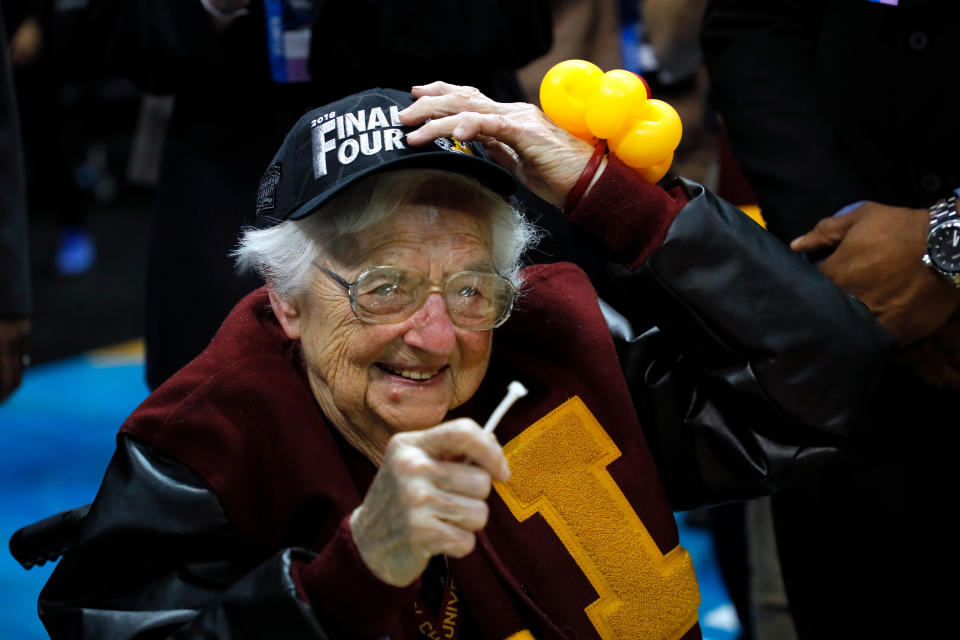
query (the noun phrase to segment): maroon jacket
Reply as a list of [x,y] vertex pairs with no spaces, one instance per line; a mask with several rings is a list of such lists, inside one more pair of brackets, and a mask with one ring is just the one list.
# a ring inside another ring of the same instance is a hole
[[[689,204],[682,184],[670,194],[642,181],[615,161],[572,217],[605,237],[622,270],[617,277],[643,302],[642,313],[660,327],[626,336],[640,356],[620,361],[605,317],[586,275],[567,263],[526,268],[526,287],[509,322],[495,332],[489,371],[476,395],[455,413],[484,421],[514,378],[531,391],[509,411],[497,430],[513,476],[490,496],[490,518],[473,555],[448,563],[461,594],[462,637],[613,638],[698,638],[696,583],[689,557],[679,545],[671,504],[756,494],[832,453],[852,428],[864,389],[872,385],[890,341],[863,309],[733,210],[693,185]],[[346,519],[362,498],[376,470],[327,424],[308,387],[298,345],[286,340],[261,289],[237,305],[207,350],[146,400],[121,428],[117,453],[79,539],[41,595],[41,614],[52,636],[129,637],[146,629],[184,637],[418,637],[412,603],[423,583],[400,589],[382,583],[366,569],[350,537]],[[683,470],[666,491],[660,479],[666,467]],[[628,384],[622,368],[640,362],[641,375]],[[774,273],[758,273],[758,264],[776,267]],[[651,420],[642,430],[638,412]]]

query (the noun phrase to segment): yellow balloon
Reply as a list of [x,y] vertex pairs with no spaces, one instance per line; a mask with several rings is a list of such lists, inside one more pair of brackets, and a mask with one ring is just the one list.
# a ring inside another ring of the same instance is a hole
[[618,69],[607,72],[600,78],[596,89],[586,102],[585,121],[592,134],[601,139],[610,139],[623,129],[628,116],[647,100],[646,88],[638,76],[628,71]]
[[603,73],[601,69],[592,63],[582,60],[567,60],[552,67],[544,77],[540,87],[540,102],[545,113],[557,124],[575,136],[589,141],[593,136],[585,121],[586,101],[594,92]]
[[650,99],[645,83],[633,73],[619,69],[604,73],[595,64],[582,60],[567,60],[556,65],[547,72],[540,86],[540,99],[543,110],[553,121],[576,137],[590,141],[596,138],[608,140],[609,148],[626,164],[636,170],[648,181],[657,182],[666,174],[672,164],[673,154],[682,136],[682,124],[675,110],[665,102]]
[[634,168],[650,167],[661,162],[678,147],[682,134],[682,126],[679,116],[669,104],[655,99],[649,99],[627,118],[626,126],[615,136],[609,140],[610,147],[625,164]]
[[639,174],[651,183],[656,183],[664,177],[669,170],[674,158],[672,151],[664,160],[648,167],[635,169]]

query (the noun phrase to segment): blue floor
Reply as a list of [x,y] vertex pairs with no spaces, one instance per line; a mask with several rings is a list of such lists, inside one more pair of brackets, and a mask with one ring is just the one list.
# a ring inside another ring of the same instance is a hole
[[[98,352],[28,369],[21,389],[0,410],[0,536],[5,542],[17,528],[56,512],[92,501],[114,447],[114,435],[124,419],[147,395],[141,358]],[[0,553],[0,638],[7,640],[40,640],[47,637],[36,615],[36,597],[53,568],[50,564],[25,572],[4,549]],[[702,595],[701,622],[706,640],[733,640],[737,634],[737,622],[714,563],[710,538],[705,530],[685,527],[681,521],[681,540],[693,557]]]
[[[120,424],[147,394],[142,362],[89,355],[29,368],[22,386],[8,402],[0,407],[0,537],[6,542],[16,529],[48,515],[92,501],[114,447],[114,436]],[[7,553],[5,543],[0,559],[0,635],[11,640],[38,640],[47,637],[36,615],[36,597],[53,568],[50,564],[25,571]]]

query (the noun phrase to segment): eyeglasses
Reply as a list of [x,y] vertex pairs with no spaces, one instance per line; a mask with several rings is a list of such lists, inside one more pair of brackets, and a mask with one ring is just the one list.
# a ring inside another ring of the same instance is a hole
[[436,292],[442,293],[448,315],[455,326],[472,330],[488,330],[500,326],[510,315],[516,293],[514,284],[502,275],[472,271],[464,271],[451,274],[442,282],[431,281],[419,272],[392,266],[377,266],[364,270],[352,284],[313,259],[312,263],[347,290],[353,312],[360,321],[372,324],[386,324],[402,322],[415,313],[425,302],[429,294]]

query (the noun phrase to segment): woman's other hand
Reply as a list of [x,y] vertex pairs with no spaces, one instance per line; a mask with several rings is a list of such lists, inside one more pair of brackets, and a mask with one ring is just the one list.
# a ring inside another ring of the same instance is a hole
[[422,574],[432,556],[442,554],[459,558],[471,553],[475,544],[475,533],[486,525],[489,510],[485,501],[490,492],[492,480],[503,481],[509,479],[509,470],[502,449],[492,434],[485,433],[474,420],[463,418],[444,423],[427,430],[395,434],[389,442],[381,465],[363,502],[351,515],[350,526],[354,540],[362,558],[372,572],[383,581],[398,587],[408,586]]

